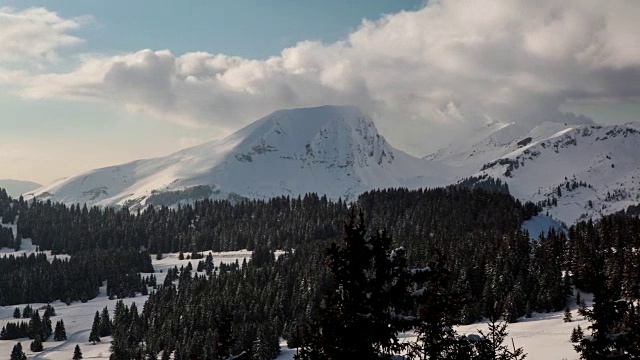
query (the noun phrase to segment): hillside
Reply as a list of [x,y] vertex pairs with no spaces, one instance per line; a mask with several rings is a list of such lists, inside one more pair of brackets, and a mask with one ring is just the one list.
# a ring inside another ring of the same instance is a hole
[[137,161],[86,172],[38,189],[34,193],[36,197],[69,204],[76,203],[103,206],[123,206],[134,209],[149,205],[178,205],[204,198],[237,200],[243,198],[264,199],[282,195],[295,197],[313,192],[335,199],[353,200],[358,195],[368,190],[393,187],[422,188],[448,185],[470,176],[499,178],[508,185],[511,193],[520,200],[539,203],[550,216],[568,224],[577,220],[609,214],[640,202],[640,134],[635,123],[606,126],[549,122],[536,125],[517,123],[491,123],[478,130],[475,135],[421,159],[412,156],[391,146],[377,130],[371,118],[352,106],[323,106],[314,108],[280,110],[258,120],[224,139],[212,141],[162,157]]
[[640,201],[640,132],[628,125],[612,126],[583,125],[562,129],[549,136],[540,138],[526,138],[531,140],[505,155],[483,165],[478,175],[486,175],[501,179],[509,185],[510,192],[519,199],[542,204],[545,212],[567,223],[590,218],[596,218],[622,210]]
[[6,190],[8,195],[16,198],[21,195],[42,187],[42,185],[34,182],[28,181],[9,179],[0,179],[0,187]]
[[102,206],[121,205],[134,208],[140,205],[171,205],[206,197],[222,199],[243,197],[264,198],[281,195],[299,196],[309,192],[324,194],[331,198],[352,199],[360,193],[374,188],[438,186],[449,184],[452,178],[448,166],[416,158],[392,147],[377,131],[371,119],[354,107],[340,106],[324,106],[315,108],[282,110],[273,113],[221,140],[212,141],[159,158],[135,161],[130,163],[89,171],[38,189],[35,193],[36,198],[68,203],[83,203]]

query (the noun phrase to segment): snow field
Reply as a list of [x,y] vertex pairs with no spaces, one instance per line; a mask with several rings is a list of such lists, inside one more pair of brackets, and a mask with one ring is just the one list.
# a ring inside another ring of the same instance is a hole
[[[64,320],[68,340],[60,342],[48,341],[43,343],[44,351],[33,354],[29,348],[31,340],[27,338],[12,340],[0,340],[0,359],[8,358],[15,343],[21,342],[23,350],[29,359],[71,360],[75,346],[79,345],[83,353],[84,359],[108,359],[110,354],[109,350],[111,337],[103,338],[101,343],[93,345],[88,340],[95,312],[100,311],[106,306],[109,310],[110,315],[113,319],[113,312],[117,300],[109,300],[106,294],[106,284],[100,290],[99,296],[85,303],[75,302],[69,305],[59,301],[50,304],[56,309],[56,316],[51,318],[53,327],[58,320]],[[190,262],[195,272],[199,260],[187,260],[185,254],[185,260],[179,260],[179,253],[168,253],[163,255],[163,260],[155,260],[155,255],[151,256],[158,284],[162,284],[169,268],[185,266]],[[251,251],[245,250],[240,251],[212,253],[216,267],[221,263],[229,264],[237,262],[242,265],[244,259],[249,260],[251,256]],[[14,308],[18,307],[21,311],[27,305],[31,305],[35,311],[45,306],[47,304],[35,303],[0,307],[0,328],[10,322],[28,321],[30,319],[13,319]],[[28,255],[36,250],[29,239],[23,239],[23,250],[16,252],[11,249],[4,248],[0,249],[0,257],[11,254],[18,255],[24,253]],[[134,298],[122,299],[128,307],[134,302],[140,312],[149,296],[138,296]],[[211,252],[205,251],[200,253],[205,256]],[[276,257],[284,252],[278,251]],[[141,274],[146,276],[151,274]]]

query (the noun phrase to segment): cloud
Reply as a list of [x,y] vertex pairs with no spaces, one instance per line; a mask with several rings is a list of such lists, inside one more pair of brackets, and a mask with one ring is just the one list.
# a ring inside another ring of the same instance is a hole
[[43,8],[30,8],[20,11],[7,7],[0,7],[0,63],[20,63],[29,62],[34,65],[58,59],[58,52],[60,48],[72,46],[82,43],[83,40],[68,33],[79,28],[91,19],[87,17],[82,17],[69,19],[63,18],[55,13]]
[[[117,56],[85,56],[79,67],[70,72],[31,75],[23,80],[23,96],[30,98],[66,98],[108,102],[188,126],[212,126],[228,133],[275,109],[326,104],[353,104],[374,115],[377,124],[393,144],[417,154],[432,150],[486,121],[514,121],[536,123],[549,120],[588,121],[584,118],[559,111],[564,104],[615,99],[622,102],[640,97],[640,23],[634,18],[640,11],[640,3],[634,0],[510,1],[442,0],[431,1],[421,9],[388,15],[374,21],[365,21],[342,41],[329,44],[307,41],[283,50],[279,56],[259,61],[219,54],[191,53],[177,56],[168,51],[145,50]],[[78,41],[62,36],[56,47]],[[71,25],[59,25],[63,36]],[[53,52],[55,47],[44,48],[39,54]]]

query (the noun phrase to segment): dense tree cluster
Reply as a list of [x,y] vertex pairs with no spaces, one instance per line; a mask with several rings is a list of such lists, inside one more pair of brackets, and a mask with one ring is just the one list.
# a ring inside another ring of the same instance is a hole
[[[294,199],[285,197],[237,202],[205,200],[176,208],[159,207],[133,213],[126,209],[71,207],[48,202],[13,200],[0,190],[0,217],[17,221],[18,239],[7,239],[7,245],[29,237],[40,249],[73,255],[48,261],[43,254],[0,258],[0,301],[3,305],[35,302],[88,300],[96,295],[100,285],[107,281],[107,294],[113,298],[129,297],[156,285],[156,276],[139,274],[153,272],[149,251],[160,260],[165,252],[181,252],[181,258],[200,259],[195,269],[190,266],[169,269],[162,285],[152,292],[142,310],[119,302],[112,321],[106,309],[96,314],[90,342],[112,335],[112,359],[173,358],[177,360],[190,358],[219,359],[235,356],[270,360],[278,354],[278,337],[285,337],[291,346],[302,346],[302,358],[334,358],[337,353],[367,354],[367,358],[385,357],[398,350],[416,358],[521,359],[521,351],[503,346],[507,323],[535,312],[565,310],[571,285],[593,293],[601,307],[582,311],[595,325],[575,334],[576,346],[590,360],[603,346],[621,353],[638,344],[637,302],[640,298],[639,220],[631,216],[610,216],[597,223],[584,222],[572,227],[567,234],[552,230],[533,241],[521,229],[522,222],[537,214],[539,207],[531,203],[522,204],[506,193],[503,183],[478,177],[447,188],[420,190],[394,189],[370,191],[352,203],[334,201],[312,194]],[[202,250],[226,251],[244,249],[254,250],[250,263],[214,265],[212,257],[198,254]],[[489,332],[478,337],[459,337],[452,329],[455,324],[476,322],[484,317],[492,320]],[[396,340],[396,332],[414,328],[419,341],[403,348]],[[342,228],[341,224],[355,207],[370,215],[365,221]],[[14,323],[10,332],[34,334],[28,324]],[[34,311],[25,309],[15,317],[34,318]],[[285,254],[276,259],[274,249],[285,249]],[[54,337],[61,338],[57,323]]]
[[63,205],[44,202],[32,202],[18,219],[18,232],[24,238],[31,238],[42,250],[50,250],[54,253],[74,253],[88,249],[139,248],[144,247],[152,253],[203,250],[224,251],[246,249],[253,250],[257,244],[271,248],[292,248],[304,241],[340,236],[340,229],[334,225],[336,219],[343,218],[347,211],[347,204],[341,201],[334,202],[310,194],[302,199],[276,198],[266,201],[244,201],[235,205],[228,201],[218,201],[204,200],[175,209],[150,207],[139,213],[131,213],[126,209],[115,210],[110,208],[104,209],[75,206],[67,207]]
[[625,213],[630,216],[640,216],[640,204],[636,205],[632,205],[627,208],[623,213]]
[[[81,207],[77,205],[68,206],[46,202],[17,202],[11,209],[22,209],[17,221],[19,236],[30,239],[43,250],[71,254],[84,250],[99,248],[103,249],[143,247],[152,253],[204,250],[225,251],[263,247],[270,249],[294,248],[299,244],[315,240],[338,239],[342,230],[338,225],[348,214],[349,204],[340,200],[332,201],[314,194],[298,198],[280,197],[267,200],[246,200],[236,204],[229,201],[204,200],[174,209],[150,207],[140,213],[132,213],[125,208],[119,210]],[[476,226],[481,230],[492,230],[503,233],[507,227],[511,232],[525,219],[535,214],[538,207],[529,203],[524,206],[507,194],[490,192],[478,188],[471,190],[456,185],[445,189],[417,190],[396,189],[364,193],[356,203],[373,216],[372,222],[390,228],[399,242],[420,242],[436,229],[454,225],[452,232],[467,231]],[[413,220],[420,219],[420,223],[414,225],[405,220],[399,223],[392,221],[406,216]],[[405,200],[410,200],[407,207],[398,207]],[[496,210],[495,214],[485,210],[491,206]],[[461,213],[450,216],[453,209]],[[373,207],[383,212],[370,212]],[[386,218],[391,213],[395,219]]]
[[500,179],[492,178],[485,174],[480,176],[473,176],[460,180],[457,184],[457,186],[470,189],[480,188],[489,191],[493,191],[502,193],[509,194],[508,184],[504,182]]
[[640,313],[637,308],[640,301],[640,230],[640,219],[634,216],[625,216],[616,215],[605,217],[595,224],[591,221],[579,223],[569,229],[569,239],[567,265],[572,272],[575,283],[580,288],[593,293],[594,307],[590,309],[582,307],[578,312],[592,322],[587,331],[576,328],[571,340],[576,343],[575,348],[584,360],[607,359],[632,359],[640,357]]
[[1,229],[0,227],[0,247],[13,248],[17,247],[16,246],[16,242],[13,233],[13,231],[9,228],[2,227]]
[[[170,282],[150,295],[140,317],[135,307],[128,308],[122,304],[118,305],[114,314],[113,337],[113,359],[136,359],[143,355],[174,354],[174,359],[190,359],[196,356],[206,359],[222,359],[234,354],[252,354],[255,358],[272,359],[279,351],[278,336],[283,332],[284,320],[289,318],[292,312],[298,313],[299,318],[304,318],[306,309],[299,309],[288,295],[295,291],[302,300],[305,296],[310,302],[317,292],[304,289],[294,289],[284,282],[293,275],[286,275],[294,270],[286,267],[290,262],[280,261],[258,267],[248,264],[241,266],[231,266],[214,273],[209,277],[192,273],[190,267],[185,267],[180,271],[178,286]],[[313,286],[318,283],[312,280],[306,284]]]
[[[29,321],[9,322],[4,326],[0,332],[0,340],[9,340],[27,337],[34,340],[45,341],[52,335],[52,323],[50,313],[45,311],[41,318],[39,311],[33,312]],[[62,330],[64,330],[64,326],[62,323]]]
[[[140,291],[145,286],[139,272],[153,272],[149,253],[132,250],[95,250],[78,253],[69,258],[55,258],[50,261],[44,253],[17,256],[11,255],[0,258],[0,305],[41,302],[45,303],[60,300],[68,303],[79,300],[86,301],[97,296],[99,287],[107,280],[107,293],[113,297],[129,297]],[[27,308],[22,317],[27,317]]]
[[[429,359],[518,360],[525,358],[522,349],[510,349],[503,344],[506,337],[506,323],[500,322],[494,316],[489,324],[489,332],[473,338],[457,335],[453,327],[457,323],[456,316],[463,300],[461,295],[449,291],[450,274],[441,255],[425,267],[408,269],[403,247],[391,249],[391,240],[383,231],[366,237],[366,229],[360,214],[360,222],[355,222],[354,216],[345,227],[346,236],[340,246],[334,243],[327,250],[332,281],[325,294],[325,300],[317,317],[311,321],[307,334],[303,337],[301,351],[295,358],[305,360],[356,358],[371,359],[387,359],[402,351],[408,359]],[[417,337],[415,341],[400,343],[397,338],[398,332],[413,329]]]

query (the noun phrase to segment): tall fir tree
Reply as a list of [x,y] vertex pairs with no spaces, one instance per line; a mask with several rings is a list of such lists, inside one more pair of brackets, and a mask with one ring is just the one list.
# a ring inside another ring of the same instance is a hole
[[392,240],[383,231],[368,237],[363,214],[357,217],[352,213],[349,222],[344,225],[345,237],[342,245],[332,244],[327,250],[328,260],[332,278],[332,285],[325,297],[325,305],[318,319],[311,326],[310,336],[306,340],[297,357],[299,359],[329,359],[352,358],[372,359],[388,357],[399,348],[397,333],[405,330],[410,326],[402,315],[410,305],[407,292],[409,279],[406,261],[402,249],[392,252],[391,246]]
[[96,311],[93,322],[89,337],[89,341],[93,343],[94,344],[97,342],[101,342],[100,335],[99,337],[100,329],[100,312]]
[[37,337],[41,336],[42,332],[43,326],[42,320],[39,314],[39,311],[34,311],[29,322],[29,331],[30,335],[29,335],[31,339],[35,339]]
[[45,341],[49,338],[52,333],[52,323],[50,317],[49,312],[45,310],[42,320],[41,340]]
[[65,326],[63,321],[62,319],[58,321],[57,320],[54,332],[54,341],[62,341],[67,340],[67,338]]
[[32,317],[33,313],[32,307],[29,305],[28,305],[23,309],[22,316],[23,318],[28,319]]
[[100,337],[104,337],[111,336],[112,334],[112,325],[108,310],[109,309],[105,306],[101,313],[100,318],[100,328],[99,335]]
[[456,358],[461,351],[462,342],[465,342],[455,333],[454,326],[459,324],[457,318],[463,303],[462,295],[454,293],[450,290],[451,272],[447,269],[443,255],[436,250],[437,257],[428,263],[426,267],[411,270],[412,278],[416,288],[411,295],[415,300],[417,307],[417,315],[414,330],[416,337],[416,341],[408,343],[406,354],[411,359],[431,360]]
[[563,321],[566,322],[572,322],[572,315],[569,307],[568,304],[565,308],[564,312]]
[[[581,359],[588,360],[613,359],[627,359],[640,358],[640,324],[635,314],[633,320],[625,322],[625,317],[628,321],[631,310],[634,306],[633,301],[622,299],[621,289],[610,286],[610,280],[604,271],[594,271],[591,286],[593,293],[593,308],[580,308],[578,312],[592,323],[588,328],[592,331],[590,336],[584,336],[574,348],[580,355]],[[597,269],[604,269],[606,251],[598,251],[593,258],[593,265]]]

